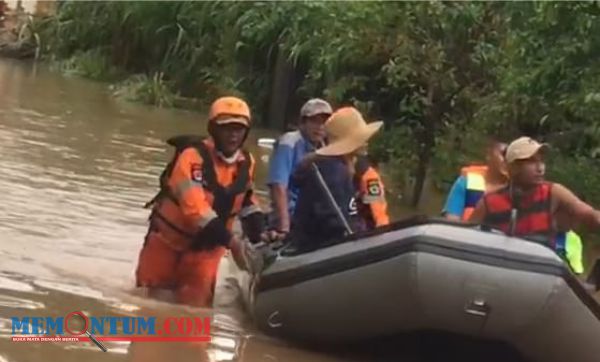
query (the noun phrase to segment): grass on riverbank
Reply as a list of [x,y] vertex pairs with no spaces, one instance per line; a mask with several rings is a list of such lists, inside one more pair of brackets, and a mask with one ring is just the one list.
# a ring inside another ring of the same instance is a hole
[[206,109],[206,103],[198,98],[184,97],[174,90],[172,82],[166,80],[163,73],[157,72],[152,75],[142,74],[129,74],[125,71],[112,65],[106,56],[96,50],[91,50],[86,52],[81,52],[63,60],[56,60],[48,59],[51,69],[69,76],[79,76],[85,78],[107,83],[110,90],[115,97],[133,102],[137,102],[158,107],[187,109],[196,111]]
[[165,81],[163,73],[155,73],[152,77],[144,74],[134,75],[117,84],[112,85],[113,93],[116,97],[123,98],[130,101],[135,101],[153,105],[160,107],[174,107],[177,95],[172,92],[169,83]]

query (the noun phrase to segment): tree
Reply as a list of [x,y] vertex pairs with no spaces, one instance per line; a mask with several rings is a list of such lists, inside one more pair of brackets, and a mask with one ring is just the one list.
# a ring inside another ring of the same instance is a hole
[[[413,142],[410,149],[390,150],[392,158],[396,152],[414,152],[416,159],[414,170],[416,180],[412,203],[416,206],[420,197],[428,168],[438,140],[449,127],[471,122],[475,107],[474,99],[493,91],[493,80],[487,58],[490,48],[496,46],[497,41],[495,5],[483,3],[461,3],[421,2],[423,3],[344,4],[344,11],[336,12],[321,25],[326,30],[311,34],[303,48],[311,59],[311,67],[308,90],[314,91],[324,85],[324,93],[339,103],[352,102],[371,114],[385,119],[387,130],[409,127]],[[353,27],[348,24],[366,24],[370,27]]]

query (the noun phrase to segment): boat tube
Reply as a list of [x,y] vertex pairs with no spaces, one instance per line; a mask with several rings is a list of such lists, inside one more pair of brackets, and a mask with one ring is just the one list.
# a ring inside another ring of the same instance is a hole
[[316,250],[299,252],[282,248],[274,262],[268,266],[245,293],[246,302],[258,327],[267,334],[301,342],[334,343],[353,343],[382,336],[432,330],[508,343],[530,361],[553,362],[575,361],[582,362],[600,361],[600,305],[551,249],[541,244],[450,222],[417,217],[395,223],[372,232],[354,235]]

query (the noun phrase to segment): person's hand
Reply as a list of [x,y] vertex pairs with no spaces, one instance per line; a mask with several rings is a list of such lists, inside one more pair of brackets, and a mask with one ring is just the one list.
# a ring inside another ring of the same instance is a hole
[[261,252],[246,240],[233,237],[230,246],[233,258],[239,268],[248,272],[253,275],[260,273],[264,266],[264,258]]
[[311,163],[312,163],[316,160],[318,156],[316,152],[311,152],[307,154],[306,154],[299,163],[297,167],[299,169],[305,169],[309,167]]
[[274,229],[263,232],[261,236],[261,240],[267,243],[272,243],[279,242],[283,240],[287,237],[288,231],[284,231],[276,230],[275,231]]

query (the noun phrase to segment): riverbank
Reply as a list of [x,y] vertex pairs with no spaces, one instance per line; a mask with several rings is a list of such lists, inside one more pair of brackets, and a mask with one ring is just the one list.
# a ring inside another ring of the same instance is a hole
[[0,57],[20,59],[29,59],[37,57],[37,47],[34,41],[32,41],[31,35],[27,30],[28,16],[14,11],[7,11],[4,15],[3,21],[0,24]]

